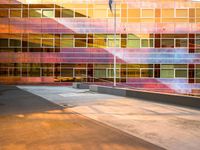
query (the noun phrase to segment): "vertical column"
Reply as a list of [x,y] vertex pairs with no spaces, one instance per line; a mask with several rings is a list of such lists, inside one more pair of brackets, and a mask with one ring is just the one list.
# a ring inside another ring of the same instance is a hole
[[159,34],[155,34],[155,42],[153,43],[155,43],[154,47],[156,48],[160,48],[161,43],[160,42],[161,35]]
[[194,83],[195,71],[195,69],[194,71],[195,67],[194,64],[189,64],[188,78],[188,83]]
[[89,82],[93,82],[94,81],[93,78],[94,80],[93,75],[93,64],[87,64],[87,77],[86,81]]
[[154,67],[154,77],[156,78],[160,78],[160,64],[155,64]]
[[195,34],[189,34],[189,53],[194,53],[195,51]]

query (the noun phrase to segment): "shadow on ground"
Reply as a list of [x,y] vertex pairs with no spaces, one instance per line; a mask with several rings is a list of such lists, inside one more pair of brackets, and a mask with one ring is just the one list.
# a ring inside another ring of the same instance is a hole
[[72,150],[117,150],[160,150],[164,148],[162,148],[136,137],[123,132],[119,130],[87,118],[83,116],[73,112],[67,109],[52,103],[40,97],[35,95],[19,89],[14,86],[0,86],[0,146],[0,150],[58,150]]
[[8,86],[0,85],[0,115],[4,115],[13,114],[11,115],[18,114],[22,114],[31,113],[42,112],[52,110],[61,110],[64,108],[51,102],[45,99],[33,94],[22,90],[14,86]]

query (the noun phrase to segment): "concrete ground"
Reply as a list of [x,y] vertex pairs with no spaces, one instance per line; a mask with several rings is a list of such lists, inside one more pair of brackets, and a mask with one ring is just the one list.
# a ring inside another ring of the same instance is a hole
[[[58,105],[38,96],[20,89],[14,86],[0,86],[0,150],[125,150],[161,150],[162,148],[131,135],[117,129],[88,118],[71,110],[68,108]],[[73,95],[71,88],[61,87],[38,87],[20,87],[31,91],[35,91],[41,95],[51,95],[52,101],[59,100],[59,97],[63,98],[64,95],[58,95],[61,93],[67,94],[66,90]],[[66,105],[67,101],[65,101]]]
[[103,123],[140,138],[170,150],[199,150],[200,144],[199,140],[200,138],[200,111],[198,110],[170,105],[144,101],[137,99],[121,97],[110,95],[103,94],[93,93],[87,90],[82,90],[74,89],[70,87],[58,87],[36,86],[20,86],[20,88],[40,96],[50,101],[59,105],[64,106],[70,110],[81,114],[87,117]]

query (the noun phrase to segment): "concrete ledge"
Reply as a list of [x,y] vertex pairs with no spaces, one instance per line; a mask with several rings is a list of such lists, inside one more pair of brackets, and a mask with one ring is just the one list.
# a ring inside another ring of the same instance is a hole
[[80,83],[76,82],[72,84],[73,89],[74,88],[81,89],[89,89],[89,85],[86,83]]
[[125,90],[121,88],[116,88],[104,86],[92,85],[89,86],[90,91],[102,93],[115,95],[120,96],[126,96],[126,90]]
[[103,86],[94,85],[90,85],[89,88],[91,91],[108,94],[120,96],[135,98],[147,101],[152,101],[161,103],[165,103],[170,104],[182,106],[191,107],[195,108],[200,109],[200,97],[184,96],[181,95],[165,94],[150,92],[135,90],[122,88],[118,88]]

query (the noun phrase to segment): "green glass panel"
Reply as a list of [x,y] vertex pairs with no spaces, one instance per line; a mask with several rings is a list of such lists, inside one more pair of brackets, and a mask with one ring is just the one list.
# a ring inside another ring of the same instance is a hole
[[176,42],[176,47],[187,47],[188,43],[187,45],[187,39],[177,39]]
[[142,69],[141,72],[141,77],[153,77],[153,70],[151,69]]
[[174,69],[161,69],[160,74],[160,78],[174,78]]
[[73,39],[62,39],[61,42],[61,47],[73,47]]
[[137,35],[133,34],[128,34],[128,39],[140,39]]
[[0,47],[8,47],[8,39],[0,39]]
[[140,48],[140,40],[134,39],[129,39],[127,43],[127,47],[130,48]]
[[149,45],[149,40],[147,39],[142,39],[141,42],[141,47],[149,47],[150,43]]
[[130,77],[138,77],[139,79],[140,75],[140,69],[128,69],[127,72],[127,76]]
[[75,47],[86,47],[86,40],[84,39],[75,39]]
[[116,47],[120,47],[120,40],[118,39],[116,39],[116,46],[115,45],[115,40],[113,39],[108,39],[108,47]]
[[43,10],[42,15],[42,17],[53,18],[54,16],[54,11],[49,9],[50,10]]
[[97,78],[106,78],[106,69],[95,69],[94,72],[94,77]]
[[11,39],[10,40],[10,46],[13,47],[20,47],[21,45],[21,40]]
[[[107,77],[109,78],[113,78],[114,76],[114,69],[108,69],[107,72]],[[116,69],[116,77],[119,78],[119,69]]]
[[74,17],[74,12],[72,10],[68,9],[63,9],[62,12],[62,17]]
[[180,78],[187,78],[187,70],[176,70],[175,73],[175,77]]
[[29,12],[29,17],[36,17],[40,18],[41,16],[41,9],[30,9]]
[[195,75],[196,73],[196,78],[200,78],[200,69],[196,69]]

